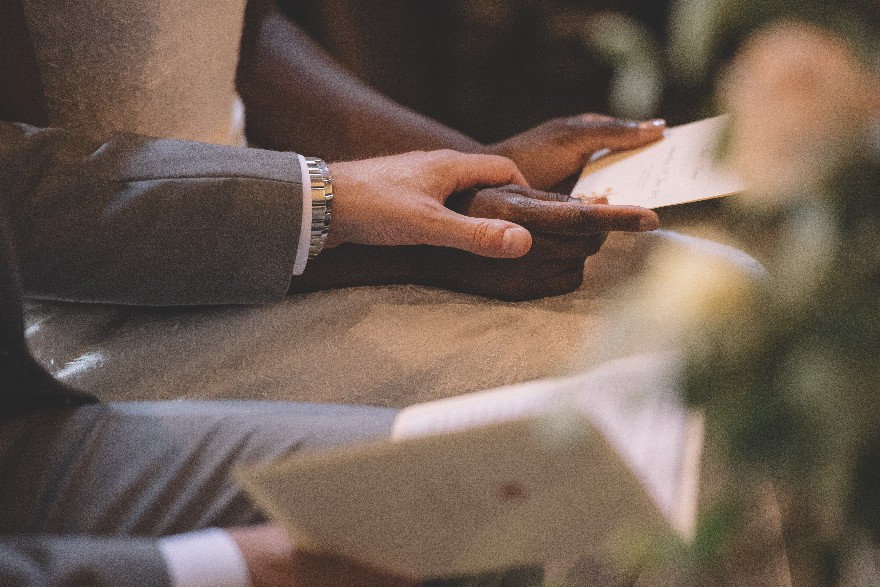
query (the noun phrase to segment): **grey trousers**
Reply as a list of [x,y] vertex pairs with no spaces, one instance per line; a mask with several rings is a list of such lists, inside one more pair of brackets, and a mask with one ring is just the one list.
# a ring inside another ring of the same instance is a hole
[[89,405],[76,409],[42,412],[0,425],[0,490],[5,506],[0,512],[0,534],[80,534],[118,536],[156,537],[214,526],[224,527],[258,522],[264,519],[238,488],[230,473],[236,465],[273,459],[291,451],[311,450],[388,436],[397,410],[370,407],[251,401],[179,401]]
[[[74,409],[36,413],[0,425],[0,493],[5,507],[0,510],[0,535],[80,535],[139,538],[152,538],[210,527],[224,527],[257,523],[265,519],[240,490],[230,474],[237,465],[274,459],[292,451],[306,451],[388,437],[397,411],[392,409],[356,406],[255,401],[178,401],[90,405]],[[542,574],[539,566],[492,573],[482,576],[429,581],[426,586],[519,586],[540,584]]]

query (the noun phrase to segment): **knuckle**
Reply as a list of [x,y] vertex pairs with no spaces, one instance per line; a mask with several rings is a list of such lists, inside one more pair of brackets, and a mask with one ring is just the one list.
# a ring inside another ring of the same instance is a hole
[[433,152],[437,158],[444,159],[452,159],[457,158],[462,154],[454,150],[446,148],[448,149],[441,149]]
[[451,169],[460,164],[462,155],[454,150],[448,149],[442,149],[440,150],[432,151],[428,153],[428,160],[435,168],[442,169]]
[[505,198],[506,203],[512,207],[523,208],[535,206],[535,200],[529,197],[526,194],[513,192]]
[[517,164],[513,159],[506,157],[504,157],[505,164],[511,171],[515,172],[519,172],[519,168]]
[[497,226],[487,221],[481,221],[474,224],[471,235],[471,242],[475,249],[496,254],[501,251],[501,229]]
[[491,158],[501,167],[512,173],[518,170],[516,163],[508,157],[501,155],[488,155],[487,157]]
[[558,219],[555,224],[559,227],[570,227],[576,233],[585,233],[589,215],[584,211],[580,205],[563,205],[555,208]]
[[521,197],[525,196],[529,193],[530,189],[517,184],[508,184],[497,188],[497,192],[501,198],[502,197],[517,201],[521,199]]

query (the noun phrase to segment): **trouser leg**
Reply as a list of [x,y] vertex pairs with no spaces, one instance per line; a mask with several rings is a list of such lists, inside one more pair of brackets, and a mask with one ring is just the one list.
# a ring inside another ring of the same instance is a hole
[[[397,410],[357,406],[248,401],[109,403],[34,414],[0,426],[0,493],[8,506],[0,514],[0,533],[90,534],[155,537],[205,528],[253,524],[265,520],[233,480],[235,466],[274,459],[291,452],[313,450],[386,438],[390,433]],[[429,586],[520,587],[540,585],[542,573],[538,566],[471,577],[426,582]]]
[[212,526],[230,526],[258,522],[263,518],[241,491],[231,475],[236,465],[271,460],[285,453],[319,449],[389,436],[396,410],[358,406],[249,401],[190,402],[184,401],[99,405],[33,414],[0,426],[0,492],[8,506],[0,515],[0,531],[110,535],[159,536]]

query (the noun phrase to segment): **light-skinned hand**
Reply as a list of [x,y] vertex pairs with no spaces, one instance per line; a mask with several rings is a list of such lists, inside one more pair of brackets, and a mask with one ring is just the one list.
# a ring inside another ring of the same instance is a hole
[[469,155],[447,150],[427,152],[414,152],[359,161],[330,163],[334,191],[333,213],[327,243],[328,248],[343,243],[392,246],[399,245],[430,245],[460,249],[482,256],[502,258],[523,256],[531,247],[531,238],[527,230],[511,222],[491,217],[481,218],[464,216],[443,205],[451,194],[475,188],[513,184],[526,186],[527,182],[511,160],[495,155]]
[[250,527],[231,528],[227,530],[241,552],[249,571],[253,587],[409,587],[417,585],[416,581],[398,578],[372,570],[340,557],[328,554],[315,553],[299,549],[293,544],[286,532],[277,525],[271,523]]

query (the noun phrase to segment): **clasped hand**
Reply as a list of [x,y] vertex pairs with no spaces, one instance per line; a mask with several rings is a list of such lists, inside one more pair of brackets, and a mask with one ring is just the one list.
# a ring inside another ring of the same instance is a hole
[[511,300],[520,300],[564,293],[580,287],[585,259],[598,251],[610,231],[651,231],[660,225],[655,212],[635,206],[612,206],[600,199],[584,202],[530,187],[527,178],[546,189],[577,173],[592,154],[602,149],[621,150],[641,146],[661,138],[664,125],[658,121],[637,123],[596,115],[584,115],[550,122],[486,149],[491,154],[465,154],[453,151],[414,152],[353,162],[331,163],[335,193],[333,220],[325,251],[309,263],[304,274],[293,282],[291,292],[360,285],[416,283]]

